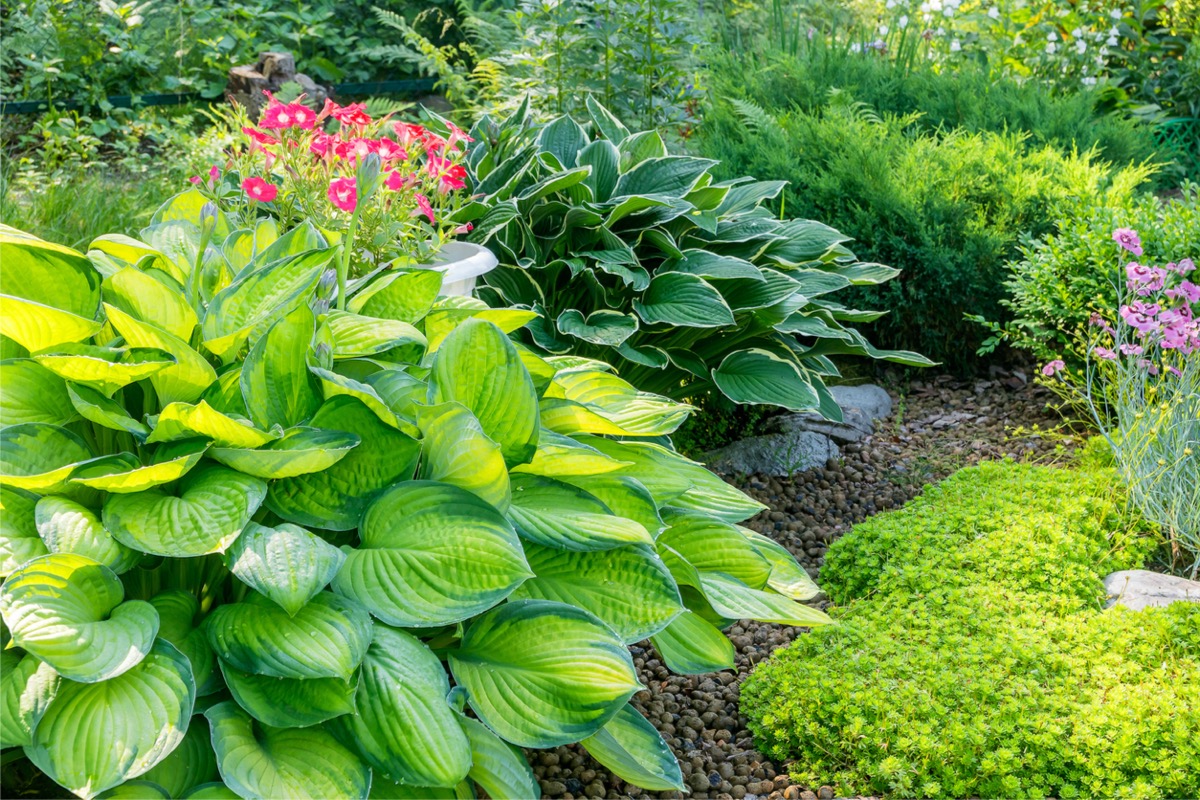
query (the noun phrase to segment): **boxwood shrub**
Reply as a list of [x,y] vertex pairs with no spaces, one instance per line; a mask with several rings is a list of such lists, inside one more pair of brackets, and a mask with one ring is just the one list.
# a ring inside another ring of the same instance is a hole
[[1079,471],[993,462],[964,470],[906,507],[861,524],[831,547],[822,575],[825,589],[844,606],[833,613],[841,624],[804,636],[763,664],[746,683],[741,697],[759,743],[772,758],[794,759],[793,776],[802,783],[836,785],[843,794],[938,797],[1190,797],[1200,794],[1200,671],[1200,606],[1185,604],[1136,612],[1121,608],[1103,611],[1101,577],[1110,571],[1141,566],[1152,545],[1124,511],[1108,469]]

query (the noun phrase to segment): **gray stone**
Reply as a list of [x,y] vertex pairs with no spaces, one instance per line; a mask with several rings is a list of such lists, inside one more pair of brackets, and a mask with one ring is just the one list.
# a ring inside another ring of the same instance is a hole
[[234,66],[230,71],[226,89],[226,97],[229,102],[244,107],[252,120],[257,120],[267,101],[264,91],[278,92],[285,83],[296,81],[306,95],[305,102],[311,107],[321,108],[327,96],[325,89],[314,82],[309,76],[297,72],[294,58],[290,53],[266,51],[260,53],[257,62],[253,65]]
[[1119,604],[1134,610],[1139,610],[1153,606],[1165,606],[1175,602],[1193,602],[1200,603],[1200,582],[1179,577],[1145,570],[1125,570],[1112,573],[1102,580],[1108,596],[1107,608]]
[[828,437],[811,431],[795,430],[790,432],[777,433],[747,438],[706,454],[706,460],[710,467],[729,473],[747,475],[758,473],[781,477],[823,465],[831,458],[840,457],[838,446]]
[[843,410],[843,422],[836,422],[825,418],[815,412],[785,414],[772,419],[769,424],[769,431],[784,433],[807,431],[829,437],[842,445],[861,441],[874,432],[874,424],[861,409],[850,407]]
[[832,386],[830,391],[835,400],[845,413],[847,409],[859,409],[868,419],[873,421],[890,415],[893,407],[890,395],[880,386],[869,384],[854,386]]

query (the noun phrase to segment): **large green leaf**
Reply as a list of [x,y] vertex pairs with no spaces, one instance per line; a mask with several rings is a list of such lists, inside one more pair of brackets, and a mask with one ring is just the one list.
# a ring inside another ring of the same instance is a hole
[[231,700],[209,708],[205,714],[212,728],[212,742],[222,780],[245,800],[306,800],[310,798],[336,798],[347,800],[366,800],[371,782],[371,771],[357,756],[337,742],[331,734],[319,727],[297,728],[275,728],[254,724],[253,720]]
[[687,193],[707,171],[718,163],[712,160],[687,156],[665,156],[643,160],[631,169],[622,174],[613,192],[614,196],[646,195],[653,194],[680,196]]
[[334,724],[335,731],[350,743],[383,778],[412,785],[452,787],[464,779],[472,763],[468,740],[446,698],[450,690],[448,678],[440,660],[421,641],[403,632],[377,624],[374,640],[360,669],[360,683],[353,715],[338,718]]
[[730,353],[712,373],[714,381],[724,394],[736,403],[778,405],[793,411],[811,410],[820,403],[814,389],[795,364],[765,350],[753,348]]
[[29,351],[38,351],[48,348],[86,340],[100,331],[102,324],[89,317],[82,317],[57,308],[6,294],[0,294],[0,334],[15,341]]
[[668,528],[658,537],[658,545],[670,547],[700,571],[719,572],[733,577],[756,589],[765,587],[771,573],[771,565],[735,526],[699,513],[670,510],[662,513]]
[[504,512],[510,503],[510,480],[500,446],[485,434],[480,423],[470,411],[459,403],[446,403],[421,409],[418,420],[424,435],[420,478],[452,484],[473,492],[486,502]]
[[258,675],[297,679],[334,678],[349,680],[361,662],[371,640],[372,622],[364,609],[345,598],[327,592],[318,594],[293,617],[265,597],[256,593],[239,603],[222,605],[211,613],[204,624],[209,644],[222,660],[240,670]]
[[503,740],[477,720],[464,716],[459,721],[470,742],[472,764],[468,777],[482,787],[493,800],[536,800],[541,797],[541,788],[522,751]]
[[356,527],[368,504],[384,488],[412,476],[420,451],[420,444],[411,437],[382,423],[375,414],[358,400],[347,396],[336,396],[325,402],[311,422],[314,427],[344,432],[358,437],[361,443],[327,469],[277,480],[271,484],[266,506],[283,519],[300,525],[331,530],[349,530]]
[[195,402],[216,379],[216,374],[211,365],[185,341],[158,327],[138,320],[113,306],[106,304],[105,309],[109,322],[125,339],[130,347],[153,348],[165,351],[176,359],[176,364],[165,368],[153,375],[150,379],[161,403],[181,402],[188,403]]
[[545,477],[530,475],[513,475],[512,480],[512,503],[507,513],[522,538],[540,545],[574,551],[604,550],[628,544],[653,544],[653,539],[644,526],[633,520],[617,516],[599,499],[580,488]]
[[8,359],[0,362],[0,386],[4,387],[0,395],[0,427],[25,423],[43,423],[55,425],[64,425],[74,420],[77,415],[62,379],[31,359]]
[[564,476],[564,481],[591,494],[609,507],[613,514],[633,521],[645,528],[651,537],[656,537],[664,526],[654,498],[646,487],[636,479],[628,476],[607,473],[592,477],[576,476]]
[[46,496],[38,501],[35,510],[35,519],[38,533],[51,553],[72,553],[87,557],[108,567],[118,574],[133,568],[141,558],[141,553],[118,542],[103,526],[99,518],[91,509],[62,496]]
[[458,402],[467,407],[478,419],[485,433],[500,445],[506,461],[511,465],[528,462],[534,454],[539,430],[538,399],[533,383],[513,344],[503,332],[493,324],[475,319],[468,319],[447,336],[435,356],[430,377],[430,400],[435,403]]
[[249,423],[232,418],[214,409],[204,399],[195,404],[173,403],[166,406],[158,416],[152,433],[146,442],[167,442],[198,437],[210,439],[219,447],[253,449],[264,445],[278,437],[274,434],[256,429]]
[[59,689],[62,679],[50,665],[31,655],[11,650],[5,650],[0,653],[0,734],[0,748],[6,748],[31,745],[33,741],[33,734]]
[[172,589],[155,595],[148,601],[160,614],[159,638],[170,643],[187,657],[192,667],[197,696],[212,694],[223,687],[216,672],[216,657],[208,643],[202,625],[203,617],[199,600],[194,594],[182,589]]
[[555,747],[592,735],[617,713],[631,695],[642,689],[627,648],[608,627],[591,614],[574,606],[538,600],[509,602],[477,618],[467,630],[459,648],[449,653],[449,662],[457,684],[466,691],[469,704],[481,721],[507,741],[523,747]]
[[680,327],[713,328],[734,324],[733,313],[717,290],[700,277],[680,272],[665,272],[655,276],[641,298],[633,300],[633,308],[643,321],[650,324],[662,323]]
[[241,370],[240,384],[241,392],[249,416],[260,428],[267,429],[274,425],[289,427],[301,424],[315,414],[321,403],[320,395],[308,367],[308,359],[315,332],[316,318],[307,305],[301,305],[278,321],[251,347]]
[[280,438],[259,449],[213,447],[207,454],[215,460],[246,474],[265,479],[275,480],[324,471],[338,462],[360,443],[358,435],[341,431],[299,427],[289,430]]
[[736,654],[732,643],[722,631],[696,613],[688,610],[676,617],[667,627],[650,639],[669,669],[674,673],[698,675],[734,668]]
[[823,612],[797,602],[774,592],[753,589],[734,579],[719,574],[701,573],[701,580],[705,597],[717,613],[728,619],[751,619],[788,625],[805,626],[831,624],[832,620]]
[[628,704],[620,710],[600,731],[581,742],[590,755],[620,778],[636,786],[655,791],[685,791],[680,767],[670,748],[653,725]]
[[88,421],[105,428],[129,433],[140,441],[144,441],[150,432],[150,428],[130,415],[122,404],[90,387],[77,384],[67,384],[66,390],[69,401],[77,413]]
[[141,270],[127,267],[108,277],[103,284],[105,301],[137,318],[156,326],[185,341],[189,340],[198,322],[196,314],[181,292]]
[[64,682],[34,734],[34,744],[24,749],[30,760],[50,778],[86,800],[111,787],[144,774],[174,750],[184,738],[193,709],[195,693],[191,668],[187,658],[167,642],[159,639],[141,662],[125,673],[99,683]]
[[572,552],[526,543],[526,556],[535,575],[516,590],[513,597],[556,601],[573,605],[590,612],[605,623],[627,643],[637,642],[660,631],[683,609],[678,590],[670,573],[653,549],[643,546],[627,546],[592,552]]
[[126,494],[139,492],[158,486],[176,481],[191,471],[199,462],[208,446],[206,442],[190,440],[175,446],[160,448],[155,451],[150,464],[143,464],[131,453],[123,453],[94,459],[76,469],[71,475],[71,483],[111,493]]
[[596,310],[584,317],[583,313],[575,309],[568,309],[560,314],[556,321],[556,327],[560,332],[594,344],[616,347],[637,332],[639,325],[636,317],[607,309]]
[[554,383],[562,389],[567,399],[583,404],[619,426],[623,434],[638,436],[658,436],[671,434],[682,424],[693,408],[660,396],[637,391],[632,385],[610,373],[597,370],[576,370],[556,376]]
[[427,344],[423,334],[407,322],[383,319],[344,312],[333,311],[326,318],[325,323],[328,327],[334,343],[333,358],[350,358],[376,355],[404,345],[415,345],[422,348]]
[[169,755],[148,771],[142,774],[141,779],[161,786],[166,792],[166,797],[179,798],[195,787],[214,781],[218,776],[208,723],[201,715],[195,715],[190,719],[184,739]]
[[221,670],[230,692],[241,707],[262,724],[280,728],[298,728],[316,725],[342,715],[354,713],[355,682],[333,677],[309,679],[282,678],[257,675],[240,670],[226,662],[220,661]]
[[592,447],[585,445],[570,437],[543,428],[539,435],[538,447],[531,462],[513,468],[511,472],[553,477],[598,475],[618,470],[633,463],[616,460]]
[[442,287],[443,272],[431,269],[420,269],[406,272],[391,272],[380,277],[352,297],[347,305],[349,311],[368,316],[417,324],[432,307]]
[[431,627],[463,621],[486,610],[503,600],[531,573],[515,531],[497,510],[469,491],[447,484],[414,480],[391,488],[370,505],[360,526],[361,547],[351,551],[333,583],[334,590],[366,606],[374,616],[389,624],[404,627]]
[[755,548],[771,565],[771,572],[768,581],[768,586],[781,594],[801,602],[811,600],[821,593],[820,589],[791,553],[778,542],[758,532],[739,526],[740,532],[747,537]]
[[266,496],[267,486],[262,480],[222,467],[207,464],[191,472],[180,482],[178,495],[170,495],[156,489],[134,494],[112,494],[105,502],[102,518],[104,526],[120,542],[143,552],[172,557],[189,557],[224,551],[240,533]]
[[149,603],[135,600],[124,602],[124,586],[111,569],[86,557],[68,553],[45,555],[27,563],[8,577],[0,591],[0,610],[12,636],[12,643],[51,665],[58,673],[74,681],[93,683],[108,680],[135,667],[150,650],[159,627],[159,614]]
[[37,530],[35,512],[38,496],[23,490],[0,486],[0,577],[6,576],[30,560],[50,553]]
[[764,280],[762,270],[747,260],[700,249],[683,250],[683,257],[666,263],[660,271],[670,271],[681,272],[698,276],[702,278],[723,280],[740,279],[760,282]]
[[0,485],[18,488],[41,494],[46,494],[61,490],[79,463],[91,458],[92,454],[86,443],[74,433],[64,428],[44,423],[25,423],[0,429]]
[[8,226],[0,226],[0,261],[5,265],[0,279],[0,292],[64,310],[89,319],[96,318],[100,297],[101,276],[82,254],[65,246],[45,241]]
[[231,572],[244,582],[273,601],[293,617],[317,594],[326,587],[337,573],[346,558],[342,552],[311,532],[294,525],[283,523],[273,528],[250,522],[226,552],[226,561]]

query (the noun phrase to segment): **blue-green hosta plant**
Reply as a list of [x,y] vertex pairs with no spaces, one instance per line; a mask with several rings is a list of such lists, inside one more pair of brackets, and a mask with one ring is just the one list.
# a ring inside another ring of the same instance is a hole
[[839,374],[830,357],[850,354],[921,366],[931,363],[915,353],[877,350],[848,323],[876,320],[882,313],[849,309],[832,299],[841,288],[887,281],[899,272],[891,267],[859,261],[845,245],[849,238],[816,221],[779,218],[765,203],[779,196],[783,181],[715,181],[713,160],[669,154],[658,132],[633,132],[589,98],[589,130],[564,115],[542,127],[531,123],[526,105],[503,121],[484,116],[475,126],[467,166],[482,201],[463,213],[475,216],[472,238],[497,252],[502,266],[488,275],[480,296],[494,306],[529,308],[540,315],[526,330],[540,352],[600,358],[617,366],[620,374],[640,389],[683,400],[718,391],[733,402],[772,405],[795,410],[818,408],[830,418],[841,416],[822,379]]
[[539,357],[507,335],[535,319],[531,311],[491,309],[476,299],[439,297],[440,273],[389,271],[350,284],[344,310],[336,310],[335,249],[310,228],[278,238],[269,224],[245,231],[186,192],[161,208],[141,238],[101,237],[86,256],[8,228],[0,228],[0,330],[5,358],[0,364],[0,561],[3,638],[0,744],[78,796],[401,798],[536,797],[540,790],[520,750],[578,742],[617,775],[652,790],[681,789],[680,769],[657,732],[628,702],[641,687],[626,645],[649,638],[676,671],[704,672],[733,666],[733,648],[719,629],[742,617],[806,626],[828,620],[805,604],[815,588],[782,547],[737,525],[762,507],[664,444],[690,408],[635,389],[600,362],[577,357]]

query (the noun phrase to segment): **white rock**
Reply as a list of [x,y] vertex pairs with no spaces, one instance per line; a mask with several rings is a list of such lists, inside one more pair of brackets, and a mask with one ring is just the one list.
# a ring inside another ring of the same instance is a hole
[[1126,570],[1112,573],[1103,579],[1103,583],[1108,595],[1107,607],[1119,604],[1137,611],[1152,606],[1165,606],[1178,601],[1200,603],[1200,581],[1193,581],[1180,577],[1144,570]]

